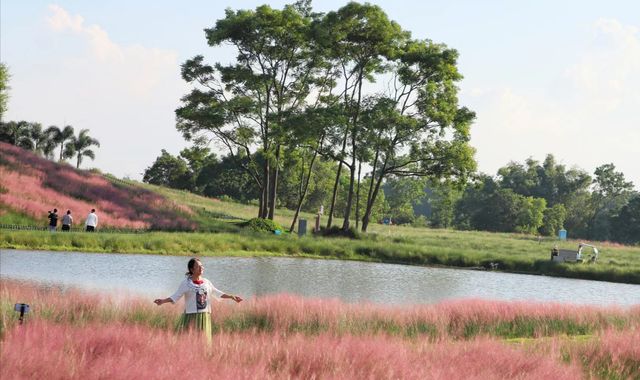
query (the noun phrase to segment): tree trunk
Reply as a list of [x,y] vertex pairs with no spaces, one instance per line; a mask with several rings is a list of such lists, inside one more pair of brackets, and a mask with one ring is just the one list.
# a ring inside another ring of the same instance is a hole
[[353,202],[354,188],[356,165],[356,144],[355,140],[356,136],[355,130],[352,134],[352,159],[350,168],[350,180],[346,208],[345,208],[343,224],[342,229],[345,231],[349,229],[350,225],[350,217],[351,209]]
[[311,175],[315,160],[317,156],[317,149],[313,155],[310,163],[308,173],[304,182],[303,188],[300,194],[297,205],[295,213],[291,224],[289,232],[294,232],[295,224],[299,215],[301,208],[301,206],[307,193]]
[[356,222],[355,229],[357,230],[359,227],[360,205],[360,193],[361,173],[362,163],[363,162],[359,161],[358,166],[357,182],[356,199],[356,208],[355,213],[356,211],[355,218]]
[[[385,173],[387,160],[385,157],[385,161],[380,171],[380,176],[379,176],[374,189],[370,198],[367,205],[364,217],[363,216],[362,232],[366,232],[369,223],[372,210],[376,198],[383,178]],[[372,175],[372,182],[375,177],[375,171]]]
[[279,161],[281,153],[281,145],[278,145],[276,149],[276,153],[275,168],[273,168],[273,174],[271,178],[272,184],[271,182],[270,197],[268,216],[268,219],[273,220],[275,212],[276,201],[277,191],[277,186],[279,171]]
[[[330,210],[328,216],[327,228],[331,228],[333,216],[337,195],[337,191],[341,174],[342,168],[342,163],[341,158],[338,162],[338,168],[334,185],[333,189],[332,198],[330,206]],[[348,137],[348,130],[346,130],[343,140],[341,152],[339,157],[342,158],[346,149],[346,144]]]
[[358,140],[358,122],[360,106],[362,95],[363,73],[363,69],[361,69],[358,78],[358,97],[355,111],[354,112],[352,122],[351,138],[352,146],[352,159],[350,169],[350,181],[346,207],[342,229],[345,231],[349,229],[350,225],[350,219],[351,209],[353,202],[356,163]]
[[265,161],[263,165],[263,181],[262,196],[264,200],[262,207],[260,211],[260,218],[267,218],[268,212],[269,202],[270,196],[269,198],[270,178],[270,168],[269,163],[267,158],[265,156]]

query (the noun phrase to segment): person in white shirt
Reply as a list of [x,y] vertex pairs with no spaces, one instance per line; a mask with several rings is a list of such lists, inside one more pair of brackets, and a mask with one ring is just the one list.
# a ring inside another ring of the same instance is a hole
[[86,231],[90,232],[94,232],[97,227],[98,223],[98,217],[95,213],[95,209],[92,209],[90,213],[88,215],[85,224],[86,227]]
[[204,272],[204,267],[198,258],[191,258],[187,265],[188,271],[185,278],[173,295],[167,298],[153,300],[158,306],[168,302],[174,303],[184,296],[185,300],[185,312],[182,316],[178,326],[179,330],[191,330],[189,329],[201,330],[209,343],[211,340],[211,306],[209,302],[209,296],[214,294],[220,298],[227,299],[231,299],[238,303],[243,300],[241,297],[227,294],[215,288],[211,282],[202,276]]

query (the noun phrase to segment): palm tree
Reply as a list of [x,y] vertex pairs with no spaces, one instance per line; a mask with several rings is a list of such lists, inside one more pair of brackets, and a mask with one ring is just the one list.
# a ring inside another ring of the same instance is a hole
[[50,137],[49,133],[42,129],[42,125],[39,123],[29,123],[29,134],[31,147],[29,148],[38,154],[39,154],[47,158],[51,158],[55,149],[56,145],[54,141]]
[[46,129],[46,133],[48,133],[53,141],[56,145],[60,145],[60,150],[59,161],[63,161],[64,155],[63,157],[65,143],[72,138],[74,134],[74,130],[72,126],[68,125],[61,129],[56,126],[51,126]]
[[82,129],[77,137],[73,136],[70,140],[70,142],[65,145],[65,149],[63,155],[66,158],[71,158],[75,155],[77,155],[77,166],[78,170],[84,155],[92,159],[95,159],[95,155],[93,151],[88,148],[94,145],[98,147],[101,145],[98,140],[93,138],[88,135],[89,129]]
[[31,149],[30,126],[28,122],[24,121],[14,122],[16,121],[11,121],[6,123],[2,123],[2,130],[0,134],[2,136],[2,140],[7,142],[13,145],[21,147],[27,149]]

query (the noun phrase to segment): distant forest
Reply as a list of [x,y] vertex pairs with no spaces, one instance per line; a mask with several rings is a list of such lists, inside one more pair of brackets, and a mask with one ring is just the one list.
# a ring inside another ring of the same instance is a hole
[[[517,232],[549,236],[556,235],[560,229],[566,229],[570,237],[632,244],[640,242],[640,195],[613,164],[600,165],[591,176],[581,169],[569,169],[558,163],[550,153],[543,162],[530,159],[523,163],[511,162],[499,169],[495,176],[479,173],[463,184],[433,179],[391,176],[382,185],[383,190],[374,209],[373,219],[380,224],[387,217],[395,224],[503,232]],[[176,157],[164,151],[144,173],[145,182],[189,191],[211,197],[226,198],[245,203],[258,204],[259,190],[252,179],[228,156],[219,158],[206,148],[186,148]],[[314,214],[326,206],[330,199],[337,166],[332,161],[320,160],[314,165],[307,195],[301,209]],[[301,157],[291,154],[284,157],[277,200],[278,206],[294,209],[299,198],[307,162]],[[335,208],[336,217],[343,214],[342,208],[346,207],[347,179],[342,179]],[[356,202],[352,215],[358,215]]]

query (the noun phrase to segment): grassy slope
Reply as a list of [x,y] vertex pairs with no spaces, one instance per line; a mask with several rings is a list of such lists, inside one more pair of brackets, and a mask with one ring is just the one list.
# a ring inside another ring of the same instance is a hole
[[[106,177],[121,187],[142,187],[194,211],[190,216],[204,232],[190,233],[155,232],[140,234],[118,234],[114,233],[89,235],[81,233],[51,234],[41,231],[3,231],[0,238],[0,248],[102,252],[140,253],[186,255],[241,255],[245,256],[280,255],[333,258],[425,265],[437,265],[463,267],[488,267],[490,263],[498,263],[499,270],[640,284],[640,247],[631,247],[612,244],[596,243],[601,252],[600,261],[596,264],[553,264],[549,262],[549,249],[557,242],[549,239],[542,240],[526,235],[416,228],[373,224],[370,228],[371,233],[360,240],[350,240],[331,238],[298,237],[286,234],[278,236],[240,231],[235,222],[255,217],[257,207],[235,203],[218,201],[181,191],[130,181],[122,181]],[[29,218],[14,210],[7,211],[9,205],[0,205],[4,210],[0,223],[16,221],[23,225]],[[289,210],[277,210],[276,220],[287,230],[294,213]],[[577,240],[559,243],[560,248],[577,248]],[[300,217],[308,220],[310,230],[315,215],[302,213]]]

